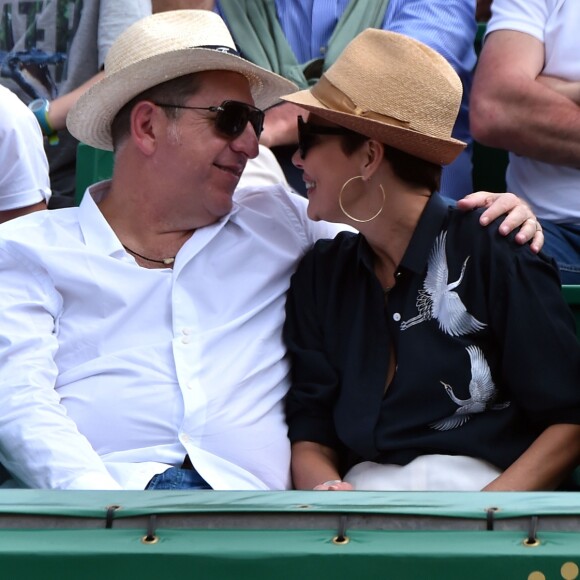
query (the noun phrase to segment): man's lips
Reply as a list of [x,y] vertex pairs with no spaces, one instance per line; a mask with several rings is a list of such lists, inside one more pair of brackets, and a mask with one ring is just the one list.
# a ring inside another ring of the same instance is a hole
[[241,176],[245,166],[239,164],[231,165],[227,165],[215,163],[214,165],[219,169],[230,174],[239,179]]

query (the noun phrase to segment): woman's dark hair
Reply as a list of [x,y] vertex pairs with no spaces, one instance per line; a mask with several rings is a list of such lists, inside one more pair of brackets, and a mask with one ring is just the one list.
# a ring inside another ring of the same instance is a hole
[[[385,144],[384,144],[384,157],[390,164],[396,176],[400,179],[412,185],[427,188],[432,193],[439,190],[440,186],[442,167],[436,164],[427,161]],[[369,137],[353,131],[349,133],[341,136],[341,145],[343,150],[346,155],[351,155],[367,141]]]
[[[122,107],[115,117],[112,124],[111,129],[113,148],[116,149],[119,144],[130,132],[130,118],[133,107],[139,102],[146,100],[154,102],[162,102],[183,105],[187,99],[189,97],[198,91],[201,84],[196,72],[188,75],[178,77],[155,86],[139,94]],[[169,118],[176,119],[182,112],[176,108],[163,108]]]

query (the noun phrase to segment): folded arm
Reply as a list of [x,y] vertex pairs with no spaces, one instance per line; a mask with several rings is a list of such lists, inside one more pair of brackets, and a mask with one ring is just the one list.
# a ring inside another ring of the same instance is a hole
[[529,34],[514,31],[500,30],[491,33],[486,39],[475,74],[470,104],[470,124],[474,138],[485,145],[506,149],[517,154],[549,163],[580,168],[580,108],[578,104],[578,87],[563,81],[558,82],[541,76],[545,59],[544,44]]
[[542,74],[537,77],[537,81],[557,92],[576,103],[578,105],[580,105],[580,81],[571,81],[557,77]]

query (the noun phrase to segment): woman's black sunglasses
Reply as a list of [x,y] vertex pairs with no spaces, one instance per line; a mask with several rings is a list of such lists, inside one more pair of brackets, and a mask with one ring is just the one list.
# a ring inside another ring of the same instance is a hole
[[255,131],[257,138],[259,138],[263,130],[264,116],[264,112],[258,108],[245,103],[231,100],[226,100],[218,106],[204,107],[196,107],[164,103],[154,102],[158,107],[169,108],[200,110],[206,110],[216,114],[214,121],[216,129],[224,135],[231,138],[235,138],[241,135],[249,122]]
[[299,153],[302,159],[305,159],[308,152],[314,143],[314,135],[347,135],[352,134],[352,131],[341,127],[332,127],[307,123],[303,120],[302,116],[298,116],[298,145]]

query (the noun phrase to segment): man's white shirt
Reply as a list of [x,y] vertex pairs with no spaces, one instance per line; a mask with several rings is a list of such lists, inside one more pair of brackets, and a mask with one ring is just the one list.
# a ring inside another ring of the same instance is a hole
[[4,290],[0,295],[0,461],[26,487],[72,489],[144,489],[152,476],[180,463],[187,453],[199,473],[216,489],[284,489],[289,487],[289,449],[282,401],[289,385],[289,368],[281,336],[286,291],[297,262],[318,238],[333,237],[343,226],[311,221],[306,217],[306,200],[278,186],[236,191],[233,211],[215,224],[197,230],[177,254],[173,269],[148,269],[139,267],[109,226],[95,204],[108,192],[108,181],[93,186],[78,208],[39,212],[5,224],[0,229],[0,273]]

